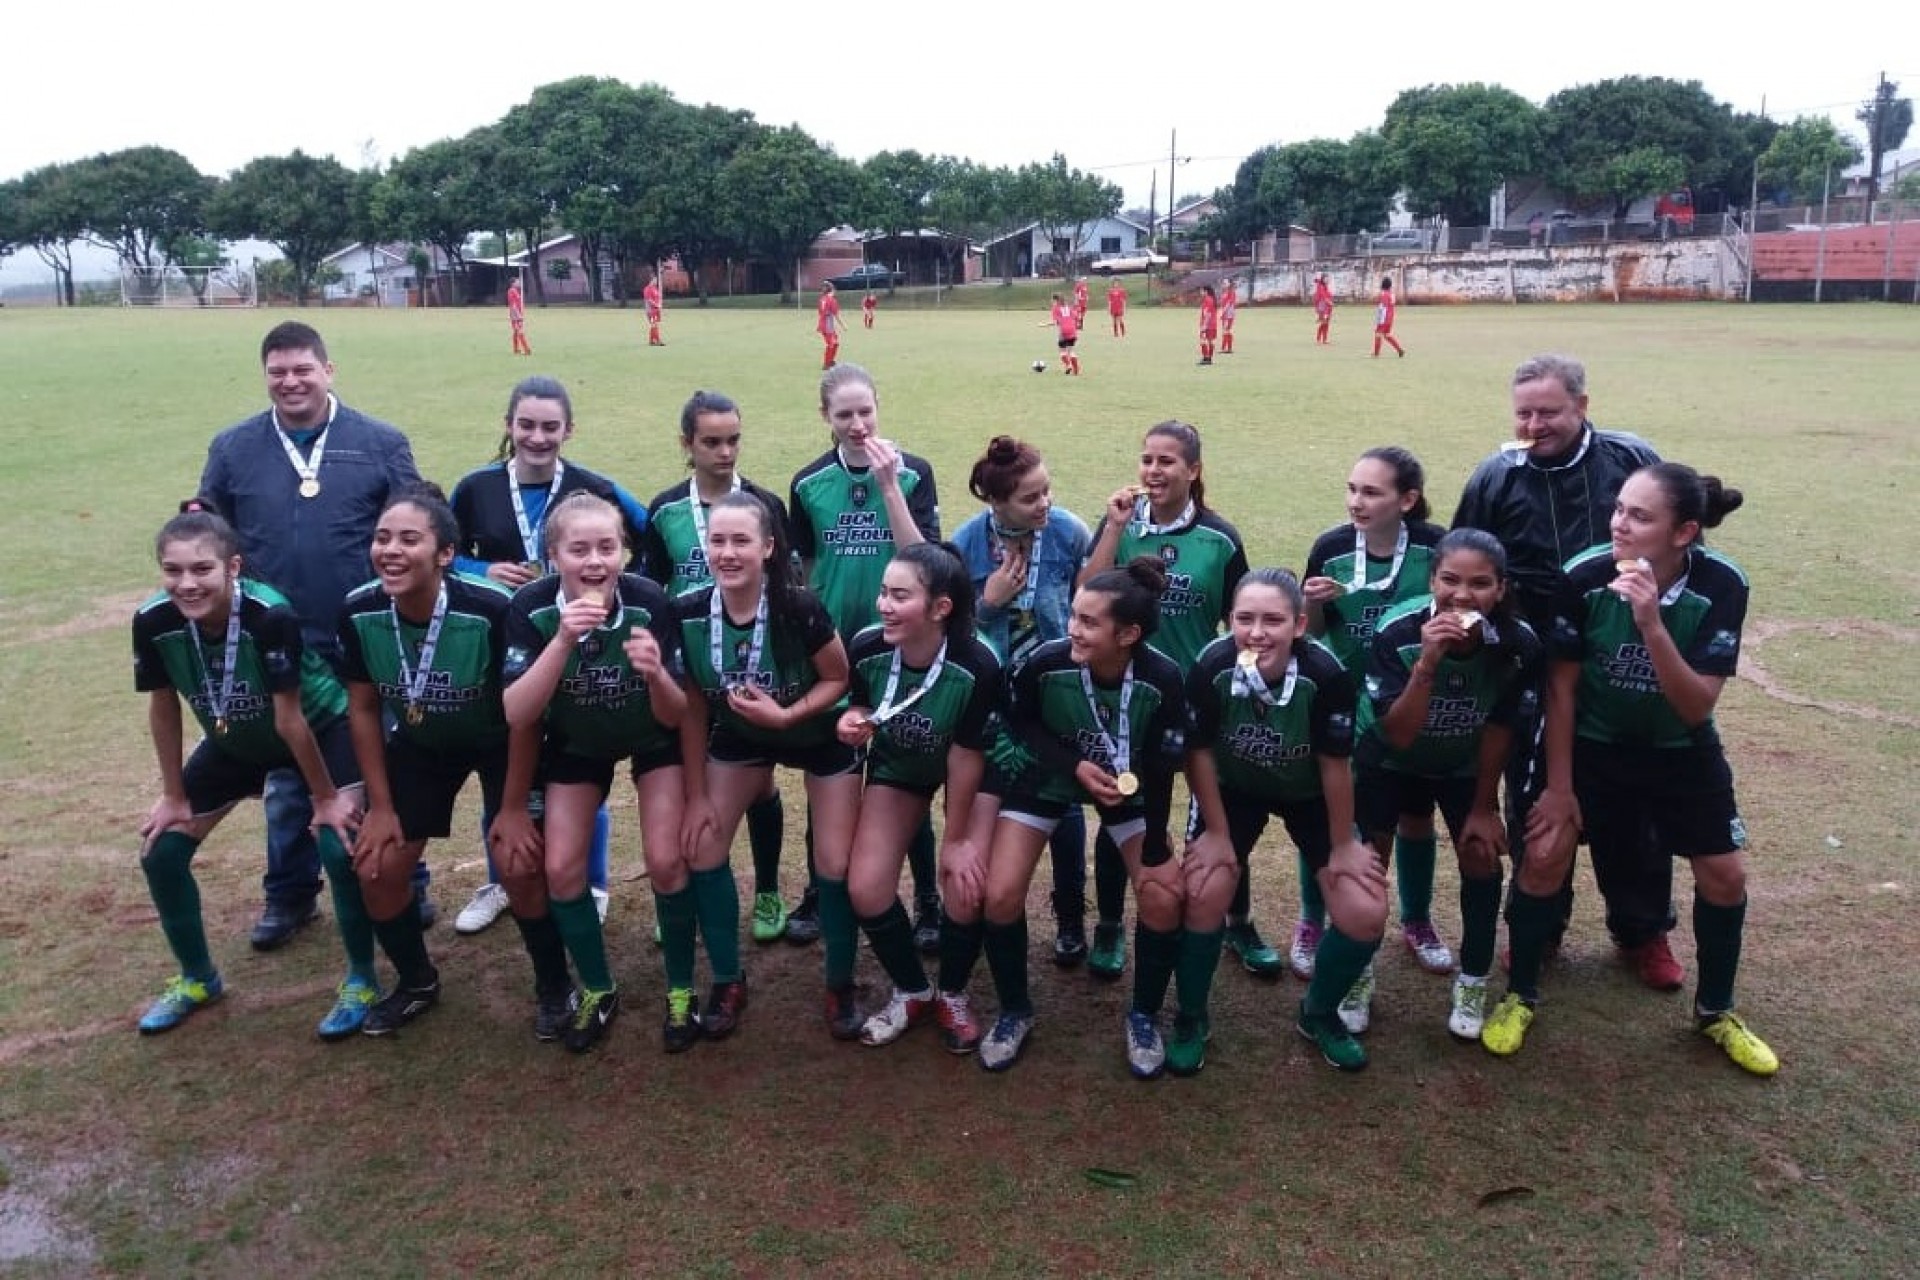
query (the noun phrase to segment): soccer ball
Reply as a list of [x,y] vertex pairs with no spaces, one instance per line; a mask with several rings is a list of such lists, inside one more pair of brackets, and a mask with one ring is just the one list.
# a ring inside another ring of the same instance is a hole
[[1033,372],[1037,374],[1044,373],[1047,367],[1045,359],[1037,359],[1032,362],[1031,368]]

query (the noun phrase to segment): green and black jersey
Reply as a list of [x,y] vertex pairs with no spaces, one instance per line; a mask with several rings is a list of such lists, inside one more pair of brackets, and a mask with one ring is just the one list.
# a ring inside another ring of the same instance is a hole
[[[1576,736],[1603,743],[1660,748],[1717,745],[1719,740],[1712,718],[1693,728],[1683,723],[1664,694],[1628,602],[1607,587],[1618,573],[1611,547],[1603,543],[1568,562],[1548,639],[1552,660],[1582,664],[1576,701]],[[1681,578],[1661,597],[1660,619],[1689,667],[1706,677],[1730,677],[1735,675],[1749,595],[1748,579],[1732,561],[1696,544]]]
[[[132,627],[136,691],[145,693],[172,688],[185,700],[210,743],[235,758],[257,765],[279,766],[292,762],[291,752],[276,730],[273,703],[275,693],[298,690],[304,719],[317,731],[343,718],[347,705],[345,689],[319,654],[304,645],[299,621],[286,598],[269,586],[242,578],[235,583],[232,607],[239,611],[240,627],[230,692],[221,711],[214,708],[226,685],[226,624],[210,634],[200,630],[196,646],[191,624],[164,592],[154,595],[136,613]],[[216,731],[219,720],[225,721],[225,733]]]
[[346,597],[340,628],[343,678],[349,683],[371,683],[396,725],[393,736],[428,752],[464,757],[479,754],[503,744],[507,736],[501,693],[510,592],[491,582],[449,572],[444,579],[447,605],[418,704],[419,724],[414,724],[406,672],[418,679],[422,650],[431,622],[401,619],[379,581],[365,584]]
[[1325,576],[1338,582],[1347,590],[1321,607],[1326,627],[1321,639],[1350,673],[1363,673],[1376,622],[1402,602],[1429,593],[1435,546],[1446,531],[1429,521],[1405,521],[1407,544],[1396,573],[1395,555],[1377,556],[1358,550],[1353,525],[1342,525],[1326,531],[1313,543],[1302,578]]
[[735,713],[727,696],[730,689],[747,682],[758,686],[783,706],[791,706],[820,681],[812,657],[837,638],[832,622],[822,604],[809,592],[800,591],[797,608],[770,611],[767,634],[757,662],[753,660],[754,617],[735,619],[722,610],[719,662],[715,663],[710,611],[717,587],[708,586],[675,600],[685,672],[705,698],[711,726],[754,744],[799,748],[835,741],[840,705],[789,729],[765,729],[750,723]]
[[[795,475],[791,488],[788,517],[794,552],[811,566],[809,587],[825,607],[839,635],[849,638],[876,620],[875,606],[885,568],[895,552],[893,533],[884,501],[868,469],[850,469],[842,462],[837,449],[830,449]],[[919,532],[929,542],[941,538],[936,487],[931,465],[917,455],[901,453],[899,485]]]
[[[712,580],[694,509],[698,504],[702,519],[711,512],[711,504],[701,503],[694,494],[691,478],[655,496],[648,506],[650,518],[640,540],[641,569],[650,578],[665,587],[671,597],[681,596],[710,584]],[[784,530],[787,513],[776,495],[741,477],[740,490],[758,498],[774,513]]]
[[[1214,639],[1229,611],[1234,591],[1249,567],[1241,537],[1233,526],[1212,511],[1201,510],[1192,522],[1172,532],[1147,534],[1131,521],[1122,532],[1115,551],[1115,566],[1122,568],[1136,556],[1149,555],[1162,560],[1168,583],[1161,597],[1161,621],[1151,644],[1175,662],[1182,671],[1189,670],[1202,650]],[[1096,546],[1107,522],[1104,517],[1092,536]]]
[[[935,685],[915,699],[929,672],[902,663],[894,706],[914,700],[876,728],[868,748],[868,778],[919,790],[933,790],[945,781],[950,746],[984,752],[988,744],[989,725],[1000,698],[1002,679],[999,661],[982,641],[970,635],[950,637]],[[850,648],[850,703],[876,710],[887,690],[896,651],[885,642],[880,625],[861,631]]]
[[[1031,789],[1038,799],[1075,806],[1094,802],[1073,775],[1080,762],[1092,761],[1111,774],[1119,771],[1108,744],[1118,747],[1124,684],[1092,682],[1092,700],[1087,695],[1086,669],[1072,661],[1070,642],[1062,639],[1042,645],[1011,674],[1007,731],[1040,762]],[[1140,646],[1134,653],[1132,690],[1125,712],[1129,755],[1126,768],[1143,779],[1143,793],[1132,802],[1152,804],[1157,782],[1170,794],[1171,778],[1184,759],[1188,713],[1180,672],[1170,658],[1149,646]]]
[[1544,651],[1533,631],[1519,619],[1482,623],[1483,642],[1469,654],[1442,656],[1435,673],[1425,725],[1407,750],[1395,750],[1380,733],[1380,722],[1407,688],[1411,671],[1421,652],[1421,630],[1434,608],[1430,595],[1402,603],[1378,622],[1364,680],[1364,695],[1359,702],[1355,762],[1421,777],[1474,777],[1478,773],[1480,737],[1486,723],[1511,727],[1537,710]]
[[[653,714],[647,677],[633,667],[623,648],[633,629],[645,628],[655,636],[666,671],[677,670],[680,639],[671,602],[659,585],[630,572],[619,576],[617,596],[602,624],[575,643],[544,717],[548,748],[590,759],[618,759],[672,749],[678,744],[677,730],[662,726]],[[512,598],[507,615],[502,684],[510,684],[525,674],[559,630],[561,579],[552,575],[521,588]]]
[[[1238,652],[1231,636],[1222,636],[1204,650],[1185,682],[1192,723],[1188,747],[1213,751],[1222,789],[1264,805],[1288,805],[1321,797],[1320,757],[1349,758],[1354,748],[1356,698],[1353,682],[1329,649],[1316,640],[1304,637],[1292,646],[1292,676],[1272,685],[1256,672],[1247,677],[1236,676]],[[1241,685],[1245,678],[1256,682],[1258,687]]]

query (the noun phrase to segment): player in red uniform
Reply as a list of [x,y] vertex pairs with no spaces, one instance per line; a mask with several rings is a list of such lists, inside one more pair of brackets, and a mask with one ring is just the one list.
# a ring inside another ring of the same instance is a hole
[[663,295],[657,275],[648,281],[642,292],[649,329],[648,346],[665,346],[661,332],[663,306]]
[[532,351],[525,333],[525,316],[523,294],[519,280],[516,276],[507,287],[506,300],[512,334],[512,350],[515,355],[531,355]]
[[1237,287],[1233,278],[1229,277],[1226,281],[1220,297],[1219,321],[1221,350],[1222,354],[1233,354],[1233,330],[1237,312]]
[[822,370],[829,369],[836,365],[839,346],[839,337],[842,327],[839,305],[834,285],[829,281],[821,284],[817,312],[817,331],[823,339],[824,347]]
[[1073,306],[1077,328],[1083,328],[1089,305],[1089,289],[1085,278],[1080,278],[1073,284]]
[[1078,319],[1075,308],[1064,300],[1062,294],[1056,293],[1052,295],[1052,304],[1049,319],[1040,323],[1042,328],[1050,324],[1058,329],[1058,345],[1064,373],[1071,376],[1081,373],[1078,357],[1075,351],[1079,329]]
[[1201,358],[1198,363],[1202,366],[1210,366],[1213,362],[1214,347],[1217,334],[1218,301],[1212,285],[1203,286],[1199,317],[1199,338]]
[[1391,333],[1397,309],[1390,277],[1383,277],[1376,310],[1376,321],[1372,355],[1378,358],[1383,341],[1394,349],[1397,355],[1404,357],[1405,351]]
[[869,291],[862,299],[862,319],[863,327],[867,329],[873,329],[878,300],[876,295]]
[[1313,310],[1316,318],[1315,341],[1317,345],[1329,345],[1329,332],[1333,307],[1333,298],[1330,285],[1325,274],[1321,273],[1316,276],[1312,301]]
[[1127,303],[1127,292],[1124,284],[1116,280],[1110,286],[1106,296],[1113,337],[1126,337],[1125,315]]

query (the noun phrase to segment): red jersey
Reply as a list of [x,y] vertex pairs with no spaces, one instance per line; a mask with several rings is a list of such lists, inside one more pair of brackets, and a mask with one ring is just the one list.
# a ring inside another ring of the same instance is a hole
[[1057,326],[1061,340],[1077,339],[1078,323],[1075,308],[1071,305],[1063,302],[1052,307],[1051,312],[1052,321]]
[[649,320],[657,320],[660,316],[662,308],[662,292],[657,281],[651,281],[643,288],[642,296]]
[[1199,325],[1201,336],[1213,337],[1217,330],[1217,307],[1216,300],[1210,296],[1203,294],[1201,299]]
[[1237,310],[1237,291],[1235,286],[1230,280],[1226,285],[1220,299],[1221,311],[1221,318],[1229,324],[1234,320]]
[[1396,305],[1393,293],[1390,289],[1382,289],[1379,295],[1376,311],[1376,330],[1383,333],[1391,331],[1396,313]]
[[1124,286],[1116,283],[1108,290],[1107,299],[1110,316],[1122,316],[1126,310],[1127,294]]
[[516,325],[524,324],[524,309],[523,294],[519,282],[515,280],[509,284],[506,296],[506,302],[511,324]]
[[1313,308],[1317,315],[1324,316],[1330,315],[1333,305],[1333,299],[1330,286],[1325,280],[1316,280],[1312,301]]
[[873,295],[868,295],[863,298],[862,305],[863,311],[869,314],[873,313],[876,309],[877,305],[877,297]]
[[840,308],[836,295],[832,293],[823,293],[820,298],[818,308],[817,332],[822,335],[831,337],[837,333],[839,324]]

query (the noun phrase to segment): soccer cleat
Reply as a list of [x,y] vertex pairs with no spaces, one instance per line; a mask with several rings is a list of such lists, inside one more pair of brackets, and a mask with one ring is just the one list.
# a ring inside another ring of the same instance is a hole
[[1730,1011],[1700,1019],[1699,1026],[1701,1033],[1718,1045],[1736,1065],[1755,1075],[1769,1077],[1777,1073],[1780,1063],[1774,1051],[1749,1028],[1739,1016]]
[[818,940],[822,934],[818,917],[817,890],[810,885],[803,893],[801,900],[789,911],[784,929],[787,941],[796,945],[808,945]]
[[1684,982],[1684,971],[1673,955],[1666,934],[1660,934],[1639,945],[1620,949],[1623,960],[1632,968],[1641,982],[1650,989],[1662,992],[1679,991]]
[[937,1019],[940,1027],[943,1047],[950,1053],[964,1055],[974,1052],[981,1042],[982,1033],[971,1009],[969,998],[965,992],[951,993],[942,991],[937,995]]
[[433,972],[429,982],[416,986],[398,985],[392,992],[372,1005],[359,1029],[367,1036],[379,1036],[393,1033],[428,1011],[439,1000],[440,984],[437,972]]
[[1278,977],[1287,966],[1287,961],[1264,940],[1253,921],[1250,919],[1239,925],[1228,924],[1225,931],[1224,944],[1226,950],[1237,957],[1246,971],[1258,977],[1267,978]]
[[691,988],[672,988],[667,993],[667,1011],[663,1026],[663,1048],[668,1053],[680,1053],[693,1046],[701,1037],[702,1029],[695,1005],[695,995]]
[[1061,921],[1057,928],[1052,957],[1056,966],[1065,969],[1076,968],[1086,960],[1088,953],[1084,924],[1081,920]]
[[880,1046],[892,1043],[912,1028],[933,1020],[936,1002],[931,989],[916,993],[908,993],[895,988],[887,1005],[865,1020],[860,1032],[860,1040],[870,1046]]
[[1315,968],[1317,949],[1324,932],[1323,925],[1302,918],[1296,925],[1289,951],[1289,965],[1295,975],[1303,981],[1311,981]]
[[349,1037],[361,1030],[372,1008],[382,997],[377,985],[356,975],[351,975],[339,985],[335,1004],[317,1025],[317,1034],[322,1040],[333,1041]]
[[925,956],[935,956],[939,954],[940,935],[941,901],[938,894],[917,898],[915,907],[913,935],[916,947]]
[[583,989],[578,995],[572,1017],[563,1033],[562,1040],[568,1050],[575,1053],[585,1053],[604,1037],[619,1012],[619,998],[617,990],[596,991]]
[[1420,967],[1428,973],[1447,974],[1453,971],[1455,964],[1454,956],[1447,944],[1440,938],[1430,921],[1404,922],[1401,931],[1404,943],[1413,954]]
[[1088,972],[1094,977],[1109,981],[1118,979],[1125,970],[1127,946],[1123,922],[1098,921],[1095,926],[1093,942],[1087,961]]
[[510,907],[506,891],[498,884],[488,883],[480,886],[466,905],[457,913],[454,923],[455,933],[463,935],[476,934],[490,927]]
[[748,999],[745,975],[733,982],[716,983],[711,987],[707,1002],[701,1015],[703,1031],[707,1038],[718,1040],[730,1035],[737,1029]]
[[1124,1027],[1127,1043],[1127,1057],[1130,1070],[1136,1079],[1149,1080],[1159,1076],[1166,1062],[1167,1054],[1157,1018],[1153,1015],[1134,1009],[1125,1014]]
[[592,888],[590,891],[600,923],[604,926],[610,905],[610,894],[608,890],[599,888]]
[[569,985],[551,990],[536,992],[536,1009],[534,1023],[535,1040],[544,1043],[556,1042],[561,1038],[577,1007],[578,991]]
[[1516,1054],[1523,1045],[1528,1030],[1535,1017],[1535,1009],[1516,994],[1510,993],[1503,997],[1485,1023],[1480,1037],[1483,1047],[1497,1056],[1507,1057]]
[[267,903],[259,920],[251,931],[250,942],[253,949],[264,952],[277,949],[290,940],[295,933],[318,918],[319,912],[316,900],[310,898],[297,903],[271,901]]
[[757,892],[754,898],[751,919],[751,936],[753,941],[760,944],[771,943],[783,938],[788,922],[787,910],[777,892]]
[[193,1013],[221,998],[224,988],[221,980],[217,975],[204,979],[194,979],[180,974],[169,981],[162,994],[149,1008],[137,1024],[141,1035],[159,1034],[177,1027]]
[[1013,1066],[1020,1056],[1034,1028],[1033,1014],[1016,1014],[1002,1013],[996,1020],[990,1032],[979,1042],[978,1059],[982,1069],[993,1072],[1002,1072]]
[[1486,1021],[1485,1003],[1487,990],[1485,980],[1471,978],[1465,975],[1457,975],[1453,983],[1450,1014],[1447,1025],[1451,1035],[1464,1041],[1479,1040]]
[[826,1022],[831,1036],[837,1040],[853,1040],[861,1038],[864,1022],[860,1009],[855,987],[851,984],[842,988],[830,988],[826,989],[824,1006]]
[[1327,1063],[1343,1072],[1358,1072],[1368,1065],[1368,1056],[1364,1046],[1347,1031],[1340,1018],[1333,1014],[1310,1014],[1302,1003],[1296,1022],[1296,1028],[1303,1037],[1314,1043]]
[[1375,985],[1373,964],[1369,962],[1338,1005],[1337,1014],[1339,1021],[1350,1034],[1357,1036],[1365,1033],[1370,1027],[1371,1006]]
[[1168,1071],[1177,1076],[1186,1077],[1198,1074],[1205,1065],[1207,1043],[1210,1037],[1210,1020],[1204,1015],[1190,1015],[1183,1013],[1175,1017],[1171,1036],[1165,1045],[1165,1064]]

